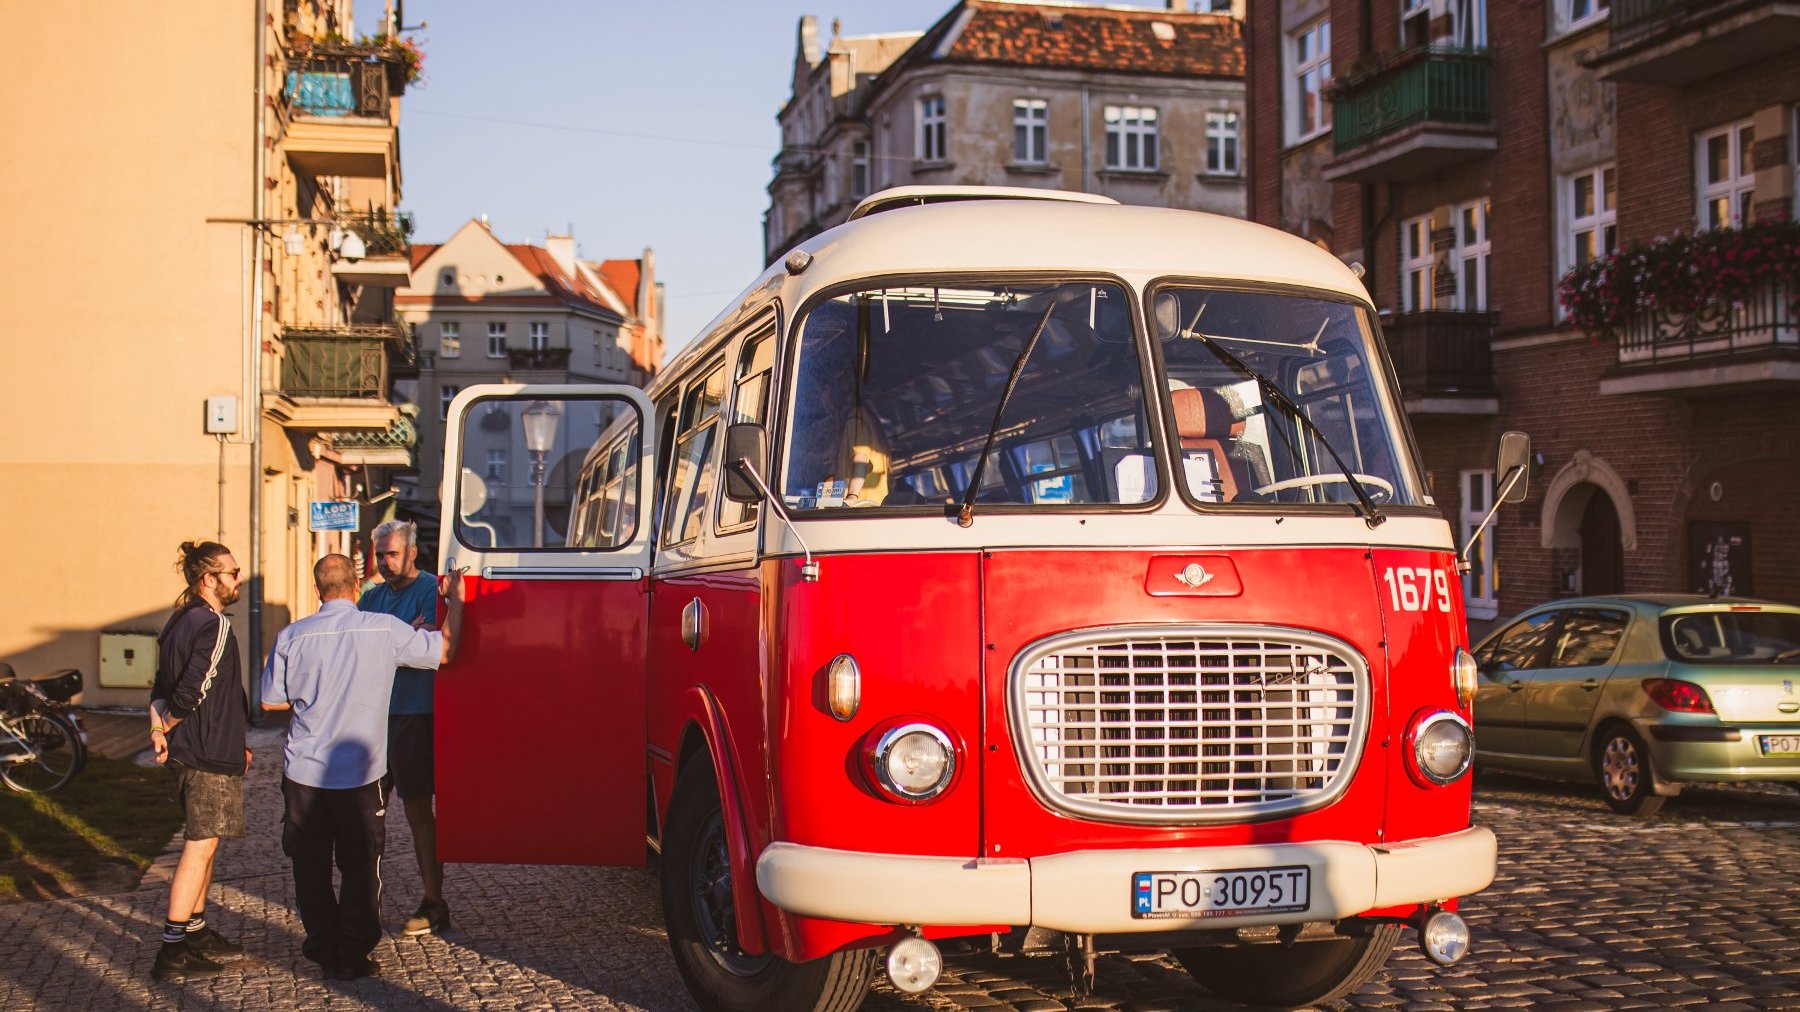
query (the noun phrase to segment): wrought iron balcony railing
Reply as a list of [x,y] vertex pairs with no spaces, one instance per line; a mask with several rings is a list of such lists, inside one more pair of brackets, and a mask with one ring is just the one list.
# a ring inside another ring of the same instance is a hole
[[1772,350],[1800,351],[1800,287],[1771,282],[1753,291],[1749,297],[1737,302],[1714,301],[1692,313],[1677,313],[1665,309],[1638,314],[1618,335],[1618,360],[1621,365],[1641,365],[1762,353]]
[[366,47],[338,47],[299,59],[288,72],[282,96],[290,110],[296,114],[320,117],[354,117],[387,120],[389,116],[389,98],[399,93],[396,78],[397,61],[386,49]]
[[1496,324],[1496,315],[1488,312],[1426,311],[1398,315],[1383,329],[1404,397],[1494,396],[1496,390],[1491,355],[1491,344]]
[[361,237],[365,244],[367,256],[407,256],[410,250],[410,238],[414,229],[413,216],[408,213],[377,210],[363,212],[341,213],[335,216],[341,224]]
[[1692,14],[1704,12],[1708,9],[1723,6],[1722,0],[1611,0],[1609,22],[1613,42],[1635,37],[1679,21]]
[[386,400],[389,386],[389,356],[404,344],[404,331],[390,325],[351,325],[325,328],[288,328],[284,335],[280,390],[289,397],[303,398]]
[[1334,150],[1340,154],[1420,122],[1481,126],[1493,122],[1489,81],[1491,60],[1486,51],[1421,49],[1399,58],[1401,62],[1359,80],[1350,80],[1337,89],[1333,99]]

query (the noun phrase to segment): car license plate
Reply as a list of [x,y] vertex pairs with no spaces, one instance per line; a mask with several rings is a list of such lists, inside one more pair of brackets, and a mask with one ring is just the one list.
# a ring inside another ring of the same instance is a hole
[[1310,902],[1310,867],[1301,865],[1270,868],[1251,868],[1196,872],[1170,871],[1138,872],[1133,875],[1133,917],[1143,919],[1208,917],[1304,911]]
[[1763,755],[1800,755],[1800,734],[1792,735],[1759,735],[1759,746]]

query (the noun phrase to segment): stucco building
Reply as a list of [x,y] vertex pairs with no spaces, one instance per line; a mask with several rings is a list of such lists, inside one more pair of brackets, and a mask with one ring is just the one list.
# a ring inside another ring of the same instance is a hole
[[0,269],[7,308],[0,371],[0,501],[13,569],[25,576],[0,612],[0,655],[23,673],[71,665],[86,674],[85,703],[143,705],[154,666],[154,643],[112,634],[157,632],[181,583],[172,565],[181,540],[221,538],[244,569],[244,601],[230,611],[242,648],[253,654],[286,622],[315,608],[309,568],[320,553],[349,547],[349,535],[309,532],[309,502],[348,499],[379,502],[388,469],[409,463],[405,419],[388,392],[410,351],[392,316],[392,290],[406,280],[406,224],[396,213],[402,181],[397,130],[403,91],[418,70],[417,51],[391,37],[401,18],[394,3],[383,36],[355,43],[350,0],[269,0],[226,8],[200,0],[175,0],[140,18],[102,6],[26,5],[13,8],[0,50],[1,132],[9,152],[0,185],[10,215]]
[[[399,394],[419,405],[418,477],[398,482],[402,502],[425,518],[437,513],[444,441],[444,423],[450,402],[463,388],[484,383],[622,383],[645,386],[661,365],[664,350],[663,287],[656,279],[653,250],[645,249],[639,258],[592,261],[579,259],[574,236],[548,236],[542,245],[507,243],[495,235],[485,220],[471,220],[442,244],[413,246],[411,283],[396,296],[400,314],[417,339],[420,367],[416,380],[400,388]],[[532,462],[520,431],[503,430],[479,436],[490,444],[478,449],[479,476],[495,504],[534,494]],[[550,518],[558,534],[565,519],[567,487],[579,470],[580,462],[546,461],[545,484]],[[565,423],[585,425],[583,446],[592,442],[605,418],[570,418]]]
[[[1746,225],[1783,230],[1800,252],[1793,220],[1800,71],[1800,16],[1786,6],[1721,0],[1552,0],[1538,5],[1459,0],[1282,0],[1254,7],[1249,18],[1251,217],[1310,238],[1365,268],[1438,503],[1466,535],[1490,503],[1494,448],[1501,430],[1527,430],[1537,451],[1528,501],[1503,509],[1467,583],[1472,617],[1489,621],[1555,596],[1622,591],[1726,591],[1800,601],[1800,556],[1790,535],[1800,517],[1800,322],[1793,303],[1800,253],[1757,258],[1768,274],[1748,283],[1708,265],[1707,249],[1730,251]],[[1590,280],[1587,310],[1561,300],[1558,285],[1571,273]]]
[[778,116],[783,146],[775,158],[764,225],[765,260],[772,260],[796,243],[843,221],[859,199],[876,190],[910,184],[1031,186],[1102,193],[1125,203],[1178,207],[1243,217],[1245,206],[1242,136],[1244,94],[1241,26],[1230,2],[1205,3],[1206,14],[1174,1],[1167,10],[1013,0],[963,0],[924,32],[845,37],[835,24],[830,38],[820,40],[816,17],[803,17],[799,25],[790,97]]

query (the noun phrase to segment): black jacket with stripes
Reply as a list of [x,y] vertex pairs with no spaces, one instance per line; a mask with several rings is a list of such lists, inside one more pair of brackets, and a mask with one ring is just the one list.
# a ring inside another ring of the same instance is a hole
[[150,699],[164,701],[166,714],[181,721],[168,735],[170,759],[190,768],[228,775],[243,775],[248,702],[242,680],[238,646],[229,619],[198,601],[173,615],[159,637],[157,672]]

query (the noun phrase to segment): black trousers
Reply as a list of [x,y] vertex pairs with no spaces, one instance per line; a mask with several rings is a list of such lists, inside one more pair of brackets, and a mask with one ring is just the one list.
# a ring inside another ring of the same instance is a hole
[[[367,956],[382,938],[379,916],[381,884],[379,866],[385,843],[386,792],[379,780],[354,789],[325,789],[300,784],[283,777],[282,787],[284,796],[283,851],[292,859],[297,902],[306,937],[301,950],[307,959],[326,966]],[[333,889],[333,859],[342,879],[341,895]]]

